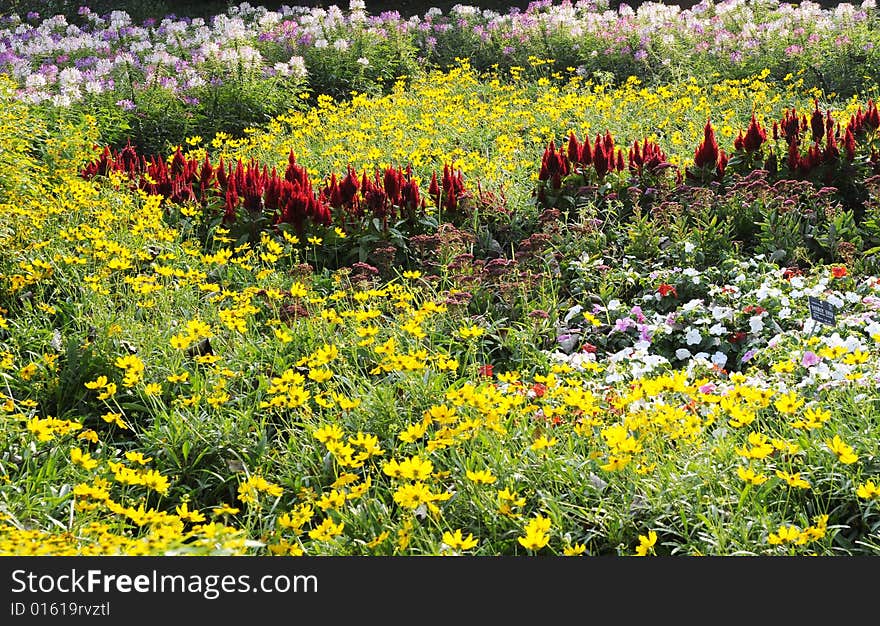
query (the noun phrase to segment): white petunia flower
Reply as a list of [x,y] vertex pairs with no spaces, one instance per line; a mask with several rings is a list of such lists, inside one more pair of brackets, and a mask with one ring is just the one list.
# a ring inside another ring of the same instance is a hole
[[728,330],[723,324],[717,323],[712,326],[709,330],[710,335],[717,336],[721,336],[727,334]]
[[753,333],[759,333],[764,327],[763,318],[759,315],[755,316],[751,316],[749,320],[750,330]]
[[728,359],[728,356],[724,353],[720,351],[716,351],[711,358],[712,363],[716,365],[721,368],[725,366]]

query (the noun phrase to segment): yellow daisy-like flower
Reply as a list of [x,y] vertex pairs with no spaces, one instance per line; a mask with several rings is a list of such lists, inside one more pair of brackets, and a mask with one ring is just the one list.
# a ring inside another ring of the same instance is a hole
[[479,337],[484,334],[485,330],[475,324],[470,326],[463,326],[458,329],[458,333],[461,338],[466,339],[475,338]]
[[801,536],[801,531],[796,526],[790,525],[781,525],[775,533],[769,533],[768,542],[772,545],[781,545],[800,542]]
[[546,435],[541,435],[533,441],[529,448],[534,451],[538,451],[544,449],[550,448],[558,443],[558,439],[555,437],[548,438]]
[[490,470],[477,470],[479,471],[466,470],[466,478],[476,484],[493,484],[498,479],[492,474]]
[[82,466],[84,469],[89,470],[93,469],[98,466],[98,461],[92,458],[88,452],[84,452],[79,448],[72,448],[70,455],[72,463]]
[[128,429],[128,427],[122,419],[123,415],[120,413],[109,412],[102,415],[102,419],[108,423],[116,425],[119,429]]
[[442,541],[445,544],[450,548],[454,550],[468,550],[478,545],[478,540],[470,533],[465,537],[463,534],[461,529],[457,529],[454,533],[447,531],[443,534]]
[[780,470],[776,470],[775,473],[777,477],[787,482],[790,486],[802,489],[810,489],[810,483],[802,478],[800,477],[800,473],[790,473]]
[[188,521],[194,523],[204,522],[206,520],[206,516],[198,510],[189,510],[187,501],[182,503],[182,504],[176,507],[176,512],[179,518],[183,521]]
[[847,444],[836,434],[832,439],[826,439],[825,442],[829,449],[837,458],[841,463],[848,464],[854,463],[859,459],[852,447]]
[[780,413],[787,414],[791,414],[797,411],[800,407],[804,405],[805,401],[799,397],[795,391],[790,391],[790,392],[781,396],[774,402],[774,406]]
[[344,522],[334,523],[332,519],[328,517],[323,520],[320,525],[308,532],[310,538],[317,541],[330,541],[336,536],[342,533],[344,528]]
[[240,509],[236,507],[232,507],[225,503],[212,509],[212,514],[216,517],[227,515],[234,515],[239,513]]
[[571,545],[564,546],[563,553],[564,556],[578,556],[584,554],[586,551],[586,546],[583,544],[575,544]]
[[520,545],[530,550],[540,550],[548,544],[550,536],[549,532],[551,525],[551,520],[539,514],[527,523],[525,530],[525,535],[517,538]]
[[646,556],[649,554],[655,554],[654,546],[655,546],[657,539],[656,531],[650,530],[647,535],[639,535],[639,545],[637,546],[635,551],[637,556]]
[[859,498],[870,500],[880,500],[880,485],[875,484],[874,480],[869,480],[857,487],[856,493]]
[[737,468],[737,474],[739,478],[748,484],[753,485],[760,485],[767,481],[769,478],[765,475],[757,473],[750,468],[741,466]]
[[126,459],[132,462],[137,463],[141,465],[145,465],[151,461],[153,457],[144,457],[142,453],[134,451],[127,451],[124,455]]

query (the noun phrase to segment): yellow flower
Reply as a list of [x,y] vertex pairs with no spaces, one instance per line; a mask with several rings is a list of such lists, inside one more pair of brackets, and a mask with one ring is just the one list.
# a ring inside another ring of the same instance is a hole
[[524,506],[526,502],[525,498],[519,496],[517,492],[511,492],[506,488],[497,492],[499,507],[499,512],[510,517],[514,517],[513,507],[520,507]]
[[291,297],[296,298],[300,298],[304,297],[308,295],[308,289],[303,283],[299,282],[293,282],[289,290]]
[[91,458],[90,454],[88,452],[84,453],[78,448],[71,448],[71,460],[74,464],[82,466],[84,469],[89,470],[93,469],[98,465],[98,461]]
[[563,549],[563,556],[578,556],[584,554],[586,551],[586,546],[583,544],[574,544],[570,545],[566,545]]
[[536,438],[533,442],[530,447],[531,450],[536,451],[552,447],[558,443],[558,439],[555,437],[549,438],[543,434]]
[[798,543],[801,538],[801,531],[796,527],[792,525],[781,525],[778,529],[776,533],[770,533],[768,537],[768,542],[772,545],[782,545],[788,543]]
[[838,434],[831,439],[826,439],[825,442],[829,449],[837,458],[842,463],[847,464],[851,464],[857,461],[858,457],[854,452],[853,448],[841,440]]
[[116,425],[119,428],[124,430],[129,428],[122,419],[123,415],[119,413],[109,412],[102,415],[102,419],[108,423]]
[[292,334],[285,330],[286,329],[275,328],[273,332],[276,338],[284,344],[292,342],[294,338]]
[[76,438],[81,439],[91,442],[89,443],[97,443],[99,439],[97,433],[91,429],[87,429],[79,434]]
[[443,533],[442,542],[450,548],[454,550],[467,550],[473,548],[478,544],[478,540],[470,533],[465,537],[464,537],[461,529],[457,529],[454,533],[447,531]]
[[237,508],[229,506],[229,505],[225,503],[221,505],[212,509],[212,514],[218,517],[224,515],[233,515],[237,514],[241,510]]
[[467,470],[466,475],[467,479],[477,484],[493,484],[498,479],[492,474],[490,470],[483,470],[475,471]]
[[873,480],[869,480],[861,485],[860,484],[856,491],[858,497],[863,499],[874,500],[880,499],[880,488]]
[[458,329],[458,332],[461,338],[465,339],[476,338],[484,334],[485,330],[475,324],[470,326],[463,326]]
[[97,400],[104,400],[108,399],[112,397],[116,394],[117,390],[117,386],[115,382],[110,382],[104,387],[104,391],[97,396]]
[[283,489],[279,486],[269,482],[263,477],[258,475],[250,476],[250,477],[238,486],[238,499],[244,503],[258,503],[259,492],[263,492],[273,497],[280,497],[283,493]]
[[807,481],[800,477],[800,473],[795,473],[791,474],[781,470],[776,470],[775,472],[776,476],[782,479],[793,487],[804,489],[809,489],[811,484]]
[[550,537],[549,532],[551,525],[551,520],[539,514],[527,523],[525,530],[525,535],[517,538],[520,545],[530,550],[539,550],[546,546],[549,542]]
[[424,436],[426,434],[429,422],[422,420],[422,421],[411,424],[404,429],[398,436],[399,439],[407,443],[413,443]]
[[434,513],[438,513],[439,509],[433,502],[448,500],[452,494],[448,493],[439,494],[431,492],[430,488],[423,482],[419,481],[415,483],[403,485],[396,490],[393,495],[394,501],[400,506],[411,509],[415,509],[424,504]]
[[329,517],[323,520],[320,525],[310,531],[309,532],[309,537],[317,541],[329,541],[343,532],[344,525],[343,521],[337,524]]
[[302,503],[296,507],[289,513],[285,513],[277,517],[277,526],[284,529],[290,529],[297,532],[307,523],[311,520],[314,515],[314,509],[309,503]]
[[655,554],[654,546],[655,546],[657,539],[656,531],[650,530],[647,536],[643,535],[639,535],[639,544],[636,548],[636,556],[645,556],[648,554]]
[[442,425],[448,425],[454,423],[458,418],[455,407],[451,408],[444,404],[432,405],[423,415],[424,418]]
[[194,338],[187,334],[176,334],[171,337],[170,341],[170,345],[174,348],[179,349],[187,349],[194,342]]
[[422,459],[417,455],[408,458],[399,463],[392,459],[383,466],[383,473],[392,477],[416,480],[422,480],[429,477],[433,471],[433,465],[430,460]]
[[813,518],[817,525],[805,528],[801,533],[797,543],[803,544],[818,540],[822,538],[826,535],[828,516],[826,513]]
[[779,397],[774,403],[775,408],[781,413],[786,414],[790,414],[796,412],[799,408],[805,404],[804,400],[799,398],[795,391],[790,391],[790,392]]
[[142,453],[133,451],[129,451],[124,454],[126,459],[132,462],[137,463],[141,465],[145,465],[151,461],[153,457],[144,457]]
[[365,544],[367,548],[372,549],[378,546],[386,540],[387,540],[390,535],[390,531],[383,531],[377,536]]
[[117,358],[114,364],[120,369],[140,371],[144,369],[144,364],[136,355],[125,355]]
[[360,406],[361,400],[357,398],[349,398],[340,394],[336,394],[334,393],[333,397],[339,403],[339,408],[343,410],[350,410]]
[[345,494],[333,488],[330,492],[323,494],[316,503],[318,507],[325,511],[329,509],[340,510],[345,503],[346,499]]
[[319,441],[326,444],[329,441],[341,441],[345,434],[341,427],[335,424],[332,424],[320,427],[313,431],[313,436]]
[[497,377],[500,382],[514,383],[519,381],[519,374],[516,370],[500,373]]
[[862,364],[867,362],[869,358],[869,354],[861,350],[857,349],[852,353],[850,353],[844,356],[842,360],[844,364],[854,365],[857,364]]
[[162,476],[157,470],[147,470],[141,474],[139,482],[143,485],[156,491],[159,493],[163,494],[167,492],[169,487],[169,482],[166,476]]
[[116,359],[115,363],[116,367],[124,370],[123,385],[127,387],[132,387],[142,379],[145,367],[144,362],[135,355],[126,355]]
[[26,366],[20,369],[19,374],[23,381],[30,381],[37,372],[38,371],[38,367],[35,363],[31,363]]
[[108,384],[108,380],[107,376],[101,375],[94,381],[86,382],[85,387],[89,389],[95,389],[104,388]]
[[308,378],[317,382],[322,383],[328,381],[333,376],[333,372],[326,368],[314,368],[309,370]]
[[183,502],[182,504],[176,507],[176,513],[181,520],[196,523],[202,522],[206,520],[206,516],[197,510],[189,511],[187,502]]
[[741,480],[751,485],[760,485],[767,481],[769,478],[762,474],[756,473],[750,468],[746,468],[740,465],[737,469],[737,474]]
[[600,465],[600,468],[610,472],[622,470],[630,463],[631,457],[627,455],[620,456],[616,455],[609,456],[608,463]]

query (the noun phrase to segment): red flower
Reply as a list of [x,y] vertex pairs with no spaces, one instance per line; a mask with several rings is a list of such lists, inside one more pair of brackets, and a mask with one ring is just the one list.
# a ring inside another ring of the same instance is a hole
[[814,98],[814,110],[810,119],[810,129],[811,127],[813,141],[818,144],[825,135],[825,116],[819,111],[817,98]]
[[844,146],[847,158],[848,161],[853,161],[855,157],[856,145],[855,138],[851,127],[847,125],[844,138]]
[[757,121],[754,113],[753,112],[748,129],[742,140],[742,146],[746,152],[753,152],[759,149],[762,144],[766,141],[767,137],[766,132]]
[[704,129],[704,138],[695,152],[694,161],[694,165],[698,168],[702,168],[706,166],[717,166],[719,155],[719,149],[712,125],[708,119]]
[[493,367],[491,364],[481,365],[478,371],[481,376],[489,377],[493,377]]
[[847,274],[847,268],[844,266],[835,266],[831,268],[831,273],[834,278],[844,278]]
[[803,272],[799,269],[795,267],[790,267],[785,269],[783,273],[783,278],[790,281],[793,277],[798,276],[802,276]]
[[670,293],[675,297],[677,297],[677,291],[675,287],[666,283],[662,283],[657,290],[662,297],[667,297]]
[[584,343],[584,344],[581,349],[583,352],[588,353],[596,353],[598,347],[590,343]]
[[732,343],[739,343],[743,341],[747,338],[747,333],[743,331],[736,331],[730,335],[729,340]]
[[536,397],[542,397],[546,392],[546,386],[542,383],[534,383],[531,389],[534,393]]

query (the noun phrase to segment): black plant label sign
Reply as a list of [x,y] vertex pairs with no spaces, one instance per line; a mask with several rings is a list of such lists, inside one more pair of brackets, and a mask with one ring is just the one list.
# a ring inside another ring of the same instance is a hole
[[808,299],[810,315],[813,320],[828,325],[832,326],[836,324],[836,310],[834,305],[809,295]]

